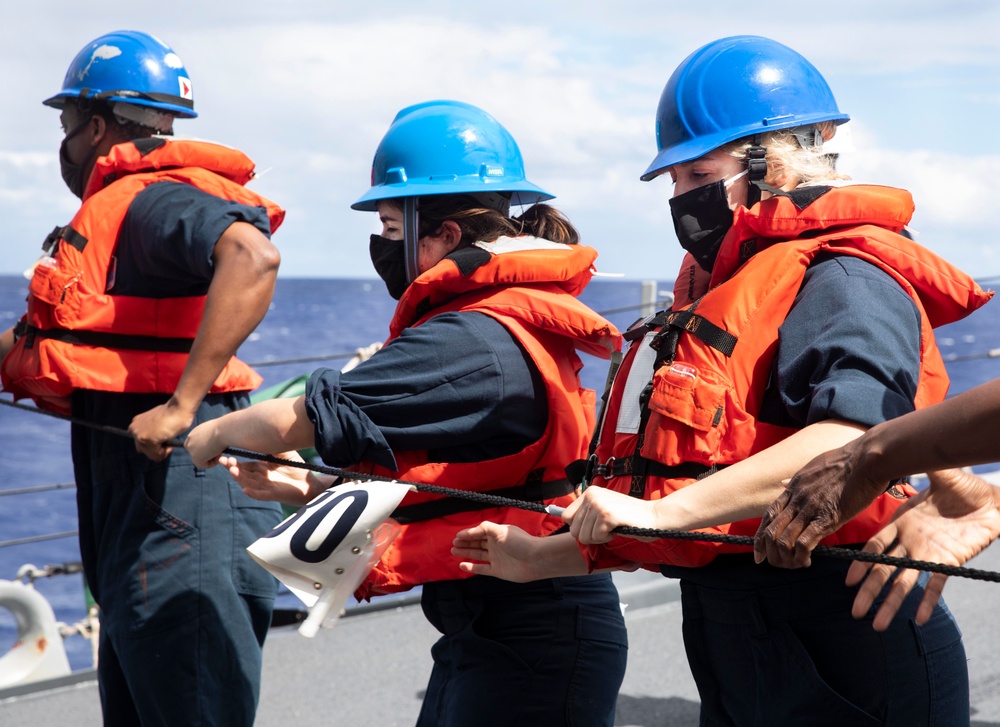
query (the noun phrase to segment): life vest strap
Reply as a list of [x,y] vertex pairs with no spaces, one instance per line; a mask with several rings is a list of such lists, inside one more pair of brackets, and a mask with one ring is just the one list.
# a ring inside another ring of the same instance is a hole
[[174,353],[189,353],[194,339],[190,338],[165,338],[150,336],[119,334],[84,330],[50,329],[41,329],[28,325],[22,320],[15,328],[15,338],[27,337],[26,347],[31,348],[36,338],[50,339],[76,345],[83,345],[101,348]]
[[[401,524],[408,524],[437,518],[458,513],[475,511],[493,507],[493,505],[451,497],[418,504],[399,507],[392,513],[392,518]],[[540,502],[564,496],[573,492],[576,487],[568,478],[548,481],[528,482],[522,485],[485,491],[483,495],[496,496],[533,502]]]
[[51,255],[53,252],[52,248],[58,240],[62,239],[82,253],[88,242],[87,238],[75,230],[70,226],[56,226],[43,241],[42,250],[47,254]]
[[658,461],[639,456],[635,457],[616,458],[612,457],[602,464],[598,462],[595,455],[586,460],[576,460],[566,467],[567,477],[573,482],[579,484],[585,480],[589,482],[595,475],[610,479],[623,476],[634,476],[638,474],[636,464],[643,470],[641,474],[642,478],[652,476],[670,479],[686,478],[700,480],[723,469],[729,465],[707,465],[699,463],[687,462],[676,465],[666,465]]
[[737,337],[689,309],[679,311],[670,311],[665,314],[663,324],[672,328],[682,330],[693,335],[703,342],[727,356],[731,356],[738,341]]

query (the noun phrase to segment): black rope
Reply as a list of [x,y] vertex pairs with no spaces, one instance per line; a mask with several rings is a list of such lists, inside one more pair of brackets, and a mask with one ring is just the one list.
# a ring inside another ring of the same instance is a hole
[[[854,560],[911,569],[992,582],[1000,582],[1000,573],[996,572],[917,560],[913,559],[838,547],[817,545],[812,553],[841,559]],[[717,533],[706,533],[671,530],[660,530],[620,526],[611,531],[617,534],[636,537],[665,538],[752,546],[754,539],[749,536],[741,536]]]
[[[347,480],[371,480],[397,483],[410,486],[422,492],[466,499],[493,507],[512,507],[535,512],[546,512],[544,504],[518,500],[479,492],[460,490],[421,483],[407,481],[380,475],[361,473],[325,465],[289,460],[272,455],[234,447],[227,447],[222,453],[284,466],[289,466],[338,477]],[[99,424],[78,418],[10,401],[0,398],[0,403],[21,410],[48,416],[104,432],[130,438],[131,436],[127,430],[112,426]],[[184,442],[180,439],[172,439],[163,443],[167,446],[183,448]]]
[[[421,483],[413,482],[391,477],[357,472],[318,464],[288,460],[276,456],[228,446],[223,453],[234,456],[257,460],[269,463],[309,470],[317,473],[331,475],[347,480],[392,482],[413,487],[419,491],[464,499],[495,507],[511,507],[541,513],[546,512],[545,506],[540,503],[524,501],[480,492],[460,490]],[[173,440],[165,444],[169,446],[183,446],[183,442]]]
[[[413,487],[419,491],[470,500],[495,507],[509,507],[536,512],[546,512],[545,505],[478,492],[459,490],[397,479],[390,477],[356,472],[312,463],[289,460],[272,455],[228,446],[223,453],[234,456],[331,475],[348,480],[371,480],[397,483]],[[983,581],[1000,582],[1000,573],[842,548],[819,545],[812,551],[818,555],[931,572]],[[727,534],[639,528],[627,526],[613,528],[612,533],[626,536],[697,541],[752,546],[754,538]],[[21,404],[0,398],[0,404],[53,417],[98,430],[127,437],[131,436],[127,430],[99,424]],[[173,439],[163,443],[167,446],[183,447],[183,440]]]

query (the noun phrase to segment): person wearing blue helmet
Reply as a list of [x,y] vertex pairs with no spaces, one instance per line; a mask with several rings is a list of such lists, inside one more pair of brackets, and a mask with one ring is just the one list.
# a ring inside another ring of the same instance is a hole
[[[595,453],[582,471],[588,489],[564,511],[571,533],[560,539],[532,539],[510,527],[486,523],[458,535],[455,548],[469,571],[519,579],[639,564],[680,580],[686,654],[700,694],[702,725],[896,725],[969,724],[968,677],[960,631],[943,603],[919,628],[913,620],[923,587],[915,588],[894,625],[879,634],[872,627],[872,615],[852,618],[853,591],[844,585],[848,562],[814,558],[811,568],[793,571],[756,563],[750,548],[738,541],[624,537],[611,532],[618,526],[752,536],[786,479],[815,455],[859,436],[866,428],[945,398],[948,378],[931,329],[965,316],[990,299],[971,278],[904,235],[914,204],[905,190],[850,183],[823,145],[846,120],[820,71],[797,52],[768,38],[737,35],[708,43],[685,58],[666,83],[656,115],[657,154],[640,179],[670,178],[674,187],[670,205],[675,232],[686,253],[671,309],[640,322],[624,335],[632,344],[612,386]],[[908,484],[897,481],[823,541],[859,549],[914,492]]]
[[[508,130],[480,108],[456,101],[430,101],[400,110],[375,152],[371,187],[351,207],[377,213],[383,229],[368,242],[373,265],[397,304],[386,345],[348,373],[322,368],[310,377],[303,397],[266,401],[193,429],[185,445],[198,464],[210,466],[229,445],[282,453],[313,445],[327,464],[400,479],[557,506],[567,506],[576,495],[563,467],[586,453],[595,415],[595,393],[580,386],[578,349],[607,359],[621,344],[614,326],[576,300],[592,275],[596,251],[582,244],[570,221],[544,202],[553,196],[526,179],[520,150]],[[548,513],[422,493],[409,494],[393,515],[402,528],[355,594],[365,599],[422,585],[423,612],[442,636],[432,649],[433,667],[417,724],[432,727],[476,725],[612,725],[628,652],[625,625],[611,574],[581,575],[517,584],[461,572],[449,551],[456,532],[487,518],[517,525],[533,535],[547,536],[564,523]],[[253,496],[303,505],[330,484],[310,474],[225,458],[224,462]],[[518,218],[510,215],[512,205],[530,205]]]
[[[87,583],[100,608],[101,624],[97,671],[105,725],[253,725],[259,694],[263,645],[276,595],[276,580],[253,563],[244,548],[281,519],[279,507],[248,498],[226,472],[197,469],[185,451],[164,445],[200,421],[246,406],[261,377],[233,355],[265,314],[273,291],[280,256],[269,238],[285,214],[277,205],[246,188],[255,166],[243,153],[217,144],[171,139],[174,118],[195,118],[191,81],[178,55],[156,38],[138,31],[116,31],[93,40],[72,60],[61,91],[43,102],[59,110],[65,136],[58,152],[63,179],[82,204],[70,223],[56,228],[46,239],[30,283],[27,315],[0,339],[2,386],[17,398],[34,398],[40,407],[73,415],[71,442],[77,491],[81,556]],[[129,430],[135,440],[98,427]]]

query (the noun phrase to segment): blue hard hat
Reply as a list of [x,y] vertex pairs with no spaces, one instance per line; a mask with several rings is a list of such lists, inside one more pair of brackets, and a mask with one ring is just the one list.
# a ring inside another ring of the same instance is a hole
[[90,43],[79,52],[70,65],[59,93],[45,100],[43,104],[61,109],[67,99],[86,98],[138,105],[172,113],[180,117],[193,118],[198,115],[194,112],[192,86],[188,74],[179,57],[166,45],[151,35],[137,31],[116,31],[101,36]]
[[434,195],[498,192],[511,193],[511,204],[526,205],[555,197],[526,180],[521,153],[511,134],[493,117],[477,107],[457,101],[435,100],[407,107],[398,113],[376,150],[372,168],[372,187],[351,206],[355,210],[374,211],[379,200]]
[[670,166],[696,159],[729,142],[755,134],[829,121],[839,124],[849,120],[849,115],[840,112],[827,82],[811,63],[791,48],[764,37],[744,35],[724,38],[704,45],[686,58],[672,74],[661,95],[656,115],[656,136],[659,153],[640,178],[647,182]]

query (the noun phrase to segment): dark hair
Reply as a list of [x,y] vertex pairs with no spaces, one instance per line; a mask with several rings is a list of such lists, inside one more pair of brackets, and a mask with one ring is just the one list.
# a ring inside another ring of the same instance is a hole
[[547,204],[536,204],[530,207],[519,217],[510,217],[499,210],[483,206],[481,202],[468,195],[436,195],[420,197],[419,202],[420,226],[420,237],[436,232],[444,221],[450,220],[458,224],[462,232],[461,245],[466,246],[478,241],[490,242],[502,236],[530,235],[562,244],[578,244],[580,237],[576,229],[562,213]]

